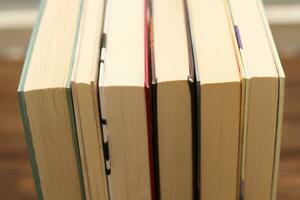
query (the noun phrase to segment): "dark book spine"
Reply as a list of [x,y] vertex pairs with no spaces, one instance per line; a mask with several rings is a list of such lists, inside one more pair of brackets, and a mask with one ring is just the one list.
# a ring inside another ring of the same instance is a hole
[[[109,175],[111,174],[110,158],[109,153],[109,148],[107,128],[107,121],[105,118],[103,111],[103,106],[101,110],[101,100],[100,102],[100,118],[102,133],[102,141],[101,141],[103,145],[103,155],[104,153],[105,164],[106,174]],[[100,55],[99,64],[100,68],[104,68],[105,62],[106,44],[106,35],[104,32],[102,35],[101,44]]]
[[193,165],[192,163],[193,169],[193,198],[194,200],[198,200],[200,197],[200,186],[199,182],[200,178],[200,172],[199,174],[200,168],[200,144],[199,140],[200,136],[199,111],[199,105],[200,100],[199,91],[199,83],[197,79],[199,78],[197,72],[196,59],[195,61],[193,42],[189,16],[187,2],[184,0],[185,17],[187,37],[188,41],[189,59],[189,76],[187,77],[189,84],[191,99],[192,126],[192,155]]
[[152,19],[151,0],[145,0],[144,15],[144,20],[145,27],[144,32],[145,42],[145,94],[147,110],[148,137],[149,151],[150,170],[151,182],[151,190],[152,200],[159,200],[160,198],[159,172],[158,153],[157,129],[156,108],[156,84],[153,84],[155,77],[155,71],[153,59],[153,48]]
[[[98,97],[99,95],[98,101],[100,117],[100,127],[102,135],[101,141],[103,148],[103,153],[105,165],[106,178],[108,187],[109,199],[111,199],[110,176],[112,172],[111,171],[111,166],[109,148],[109,135],[107,131],[108,122],[107,122],[105,114],[105,109],[103,105],[103,96],[99,90],[98,93],[99,92]],[[105,66],[106,46],[106,31],[104,30],[101,37],[100,51],[99,64],[100,72]]]

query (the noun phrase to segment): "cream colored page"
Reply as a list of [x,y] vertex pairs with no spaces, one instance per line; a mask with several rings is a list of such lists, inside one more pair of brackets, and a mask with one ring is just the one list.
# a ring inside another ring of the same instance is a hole
[[27,75],[27,79],[25,85],[24,90],[37,89],[56,87],[64,87],[66,84],[68,79],[70,67],[72,60],[72,56],[79,17],[80,5],[81,0],[67,0],[63,1],[49,0],[46,3],[46,7],[40,24],[31,59]]
[[144,1],[138,0],[131,0],[130,2],[122,0],[112,0],[108,3],[110,4],[109,17],[109,22],[107,30],[107,41],[106,52],[105,67],[101,71],[101,79],[100,84],[107,86],[119,86],[123,85],[132,86],[144,86],[145,68],[145,57],[144,52],[145,48],[144,43]]
[[153,0],[153,14],[154,46],[155,68],[156,76],[158,82],[170,81],[179,80],[187,80],[189,73],[189,61],[188,48],[187,33],[185,21],[184,4],[183,0]]
[[98,74],[100,51],[100,45],[103,23],[104,14],[104,10],[105,0],[85,0],[85,8],[86,12],[83,13],[84,21],[81,27],[82,30],[80,44],[80,53],[78,54],[78,58],[76,78],[76,82],[85,83],[90,83],[91,81],[95,81],[95,75],[99,75]]
[[268,38],[265,31],[263,22],[260,15],[256,0],[229,0],[231,5],[232,12],[234,17],[234,19],[239,28],[241,37],[243,42],[243,50],[246,56],[246,64],[249,78],[254,77],[277,77],[277,72],[272,53],[270,49]]
[[198,61],[197,65],[199,69],[201,84],[224,82],[239,81],[240,79],[239,70],[236,59],[234,47],[232,41],[230,26],[225,8],[224,1],[220,0],[208,1],[210,0],[187,0],[191,24],[196,56]]

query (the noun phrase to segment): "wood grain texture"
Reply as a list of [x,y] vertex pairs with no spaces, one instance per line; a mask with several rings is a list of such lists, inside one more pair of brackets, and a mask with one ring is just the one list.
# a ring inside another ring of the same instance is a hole
[[8,199],[15,200],[22,199],[27,200],[36,199],[36,195],[32,176],[30,163],[21,119],[20,116],[17,96],[16,92],[23,63],[23,61],[16,62],[12,62],[0,60],[0,164],[0,199]]
[[[11,62],[0,59],[0,199],[20,200],[18,199],[27,200],[36,199],[30,165],[19,109],[16,92],[23,61]],[[285,102],[284,125],[282,144],[282,150],[279,174],[278,191],[278,200],[300,200],[300,122],[300,56],[296,58],[284,59],[282,61],[286,75],[286,95]]]

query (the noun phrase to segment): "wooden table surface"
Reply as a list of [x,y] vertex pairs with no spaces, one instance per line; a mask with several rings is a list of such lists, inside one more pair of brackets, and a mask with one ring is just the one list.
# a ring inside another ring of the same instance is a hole
[[[31,175],[31,171],[22,124],[20,117],[16,92],[23,61],[15,62],[0,60],[0,199],[19,200],[25,200],[36,199],[33,181]],[[282,149],[278,189],[278,200],[300,200],[300,55],[298,58],[286,59],[282,60],[287,78],[286,83],[285,114],[284,112],[284,128],[282,144]]]

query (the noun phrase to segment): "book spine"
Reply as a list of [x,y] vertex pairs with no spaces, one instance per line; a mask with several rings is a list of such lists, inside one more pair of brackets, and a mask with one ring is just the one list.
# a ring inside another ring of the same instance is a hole
[[[111,174],[110,158],[109,153],[108,137],[107,128],[107,121],[104,116],[105,116],[104,111],[104,106],[101,106],[102,101],[100,96],[100,101],[101,113],[100,120],[102,128],[103,138],[103,148],[105,163],[106,174],[109,175]],[[100,68],[104,68],[105,63],[106,45],[106,35],[104,32],[102,35],[101,49],[100,52],[100,58],[99,62]]]
[[[104,97],[100,87],[99,91],[99,95],[100,115],[100,120],[102,135],[102,141],[100,141],[103,145],[103,150],[105,165],[105,170],[107,177],[109,199],[112,199],[111,186],[111,166],[109,148],[109,134],[107,130],[107,122],[106,118],[104,102]],[[99,62],[100,73],[105,67],[106,47],[106,36],[105,29],[101,37],[100,53]]]
[[159,162],[158,135],[157,112],[157,82],[155,66],[154,49],[153,16],[152,1],[147,1],[145,14],[147,14],[146,18],[146,22],[147,44],[146,42],[147,50],[147,57],[148,71],[149,91],[148,95],[151,98],[147,100],[150,101],[151,107],[148,112],[151,112],[151,116],[149,120],[151,120],[151,125],[152,135],[151,139],[152,145],[152,156],[153,156],[151,164],[153,168],[153,187],[154,193],[152,196],[153,200],[161,200],[160,193],[160,181]]
[[200,163],[200,150],[199,137],[200,133],[199,114],[198,110],[200,105],[199,104],[200,100],[198,92],[199,88],[198,87],[199,82],[197,80],[196,61],[193,43],[192,32],[191,30],[189,14],[187,2],[185,0],[184,3],[185,20],[186,26],[186,31],[188,43],[189,59],[189,74],[187,80],[189,85],[191,101],[192,124],[192,156],[193,184],[192,182],[193,188],[193,199],[198,200],[200,197],[200,181],[199,183],[200,177],[199,169]]
[[80,188],[81,192],[82,199],[84,200],[88,199],[85,186],[84,183],[84,177],[83,170],[80,153],[79,146],[76,124],[75,120],[74,105],[72,96],[71,83],[71,78],[73,70],[78,42],[80,38],[80,30],[83,12],[83,1],[80,1],[80,5],[79,10],[77,21],[76,34],[74,40],[72,54],[71,62],[69,67],[68,80],[66,86],[66,91],[67,103],[68,107],[71,126],[72,135],[73,137],[73,142],[75,151],[76,161],[78,171]]
[[149,166],[151,185],[151,199],[154,200],[159,200],[158,193],[159,189],[156,188],[157,184],[156,183],[157,178],[156,176],[157,172],[156,174],[155,160],[154,139],[153,134],[154,136],[153,117],[152,111],[151,86],[152,75],[151,66],[151,50],[150,44],[151,44],[149,35],[150,25],[150,11],[147,6],[150,6],[151,2],[147,0],[144,0],[144,40],[145,74],[145,81],[144,85],[145,91],[145,96],[147,116],[148,141],[149,161],[150,162]]
[[236,49],[236,54],[240,72],[242,82],[242,94],[241,105],[241,110],[240,131],[239,148],[238,177],[237,198],[243,200],[245,191],[245,158],[246,146],[247,130],[247,126],[248,120],[247,122],[248,104],[249,100],[250,80],[248,76],[248,70],[246,61],[244,53],[242,35],[240,31],[239,27],[236,21],[236,17],[232,11],[230,0],[227,3],[228,16],[231,23],[235,49]]
[[34,26],[26,54],[24,63],[17,92],[20,111],[22,119],[23,125],[26,141],[28,151],[31,164],[31,168],[34,182],[35,186],[35,190],[37,195],[37,199],[41,200],[44,199],[43,194],[38,168],[35,155],[35,150],[33,145],[31,133],[29,120],[27,114],[26,102],[24,94],[24,89],[28,70],[30,61],[31,61],[31,56],[39,29],[40,23],[42,19],[44,11],[46,5],[46,1],[41,1],[39,7],[39,9],[37,19]]

